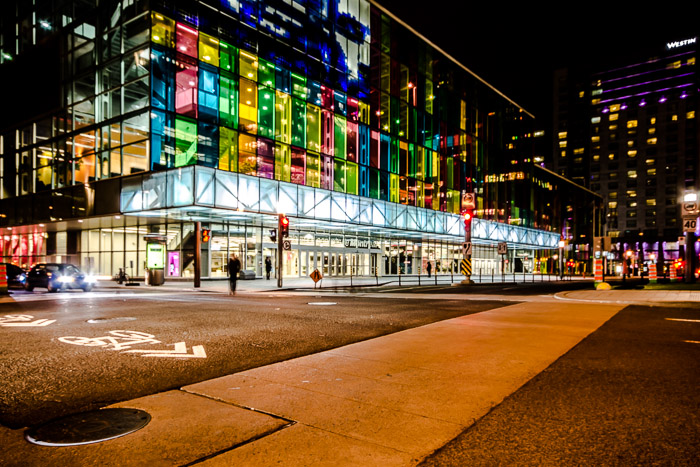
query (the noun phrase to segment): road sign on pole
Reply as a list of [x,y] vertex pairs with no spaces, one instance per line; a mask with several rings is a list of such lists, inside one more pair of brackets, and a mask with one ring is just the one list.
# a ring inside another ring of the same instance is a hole
[[499,242],[498,245],[498,254],[507,254],[508,248],[507,243],[505,242]]
[[462,245],[463,252],[463,256],[465,257],[472,254],[472,243],[470,242],[464,242]]

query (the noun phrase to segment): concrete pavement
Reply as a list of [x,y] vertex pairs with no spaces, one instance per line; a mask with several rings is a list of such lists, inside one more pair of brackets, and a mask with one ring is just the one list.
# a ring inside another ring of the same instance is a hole
[[[315,354],[124,402],[113,406],[145,409],[153,418],[145,428],[130,435],[96,444],[58,448],[32,445],[23,440],[23,430],[0,429],[0,443],[5,447],[0,457],[2,465],[189,465],[195,463],[210,465],[413,465],[455,437],[621,310],[629,299],[697,301],[697,293],[673,295],[663,291],[590,291],[565,292],[559,299],[549,297],[448,320]],[[251,287],[255,281],[242,281],[241,294],[274,291],[276,287]],[[226,291],[226,282],[203,283],[202,291],[218,293]],[[170,283],[166,290],[188,289],[189,284]],[[453,299],[459,294],[447,294]]]

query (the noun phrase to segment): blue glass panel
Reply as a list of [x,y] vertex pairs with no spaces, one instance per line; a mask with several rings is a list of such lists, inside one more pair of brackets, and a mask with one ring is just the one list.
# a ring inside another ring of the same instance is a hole
[[203,165],[209,167],[217,167],[218,163],[219,149],[218,151],[219,133],[219,129],[218,125],[203,122],[199,120],[198,125],[197,163],[199,165]]
[[210,123],[217,123],[218,115],[219,75],[215,68],[200,63],[198,81],[198,94],[199,118]]

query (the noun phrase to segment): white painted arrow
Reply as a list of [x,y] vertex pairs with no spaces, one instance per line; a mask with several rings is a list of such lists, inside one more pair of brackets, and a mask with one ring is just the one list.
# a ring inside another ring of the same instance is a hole
[[186,358],[206,358],[207,356],[204,350],[204,347],[200,345],[192,347],[192,354],[187,354],[187,347],[185,342],[180,342],[173,344],[175,346],[174,350],[129,350],[121,353],[140,353],[145,357],[163,357]]
[[9,327],[34,327],[47,326],[57,321],[56,320],[40,319],[35,321],[30,322],[0,323],[0,326]]

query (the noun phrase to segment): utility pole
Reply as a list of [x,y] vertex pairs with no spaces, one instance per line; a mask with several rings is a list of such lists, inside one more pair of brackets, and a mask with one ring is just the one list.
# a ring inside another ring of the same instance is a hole
[[195,244],[194,267],[194,287],[199,288],[201,284],[201,222],[195,222]]

